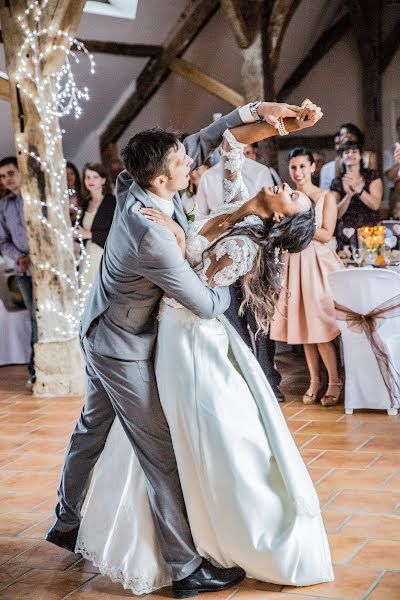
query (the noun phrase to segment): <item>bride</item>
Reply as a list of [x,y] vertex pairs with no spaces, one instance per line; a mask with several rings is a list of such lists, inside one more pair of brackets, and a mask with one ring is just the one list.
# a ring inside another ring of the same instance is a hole
[[[171,298],[164,297],[160,307],[156,362],[156,373],[160,399],[170,429],[191,530],[199,554],[222,566],[240,565],[250,577],[278,584],[302,586],[333,580],[331,557],[316,492],[270,387],[255,358],[224,316],[209,320],[199,318]],[[175,221],[154,209],[141,209],[147,218],[171,230],[190,264],[208,286],[230,285],[242,275],[246,302],[252,306],[260,331],[266,331],[281,287],[279,252],[300,252],[311,241],[316,226],[312,203],[304,193],[293,190],[286,184],[264,189],[254,198],[249,200],[240,173],[244,145],[272,135],[270,126],[262,123],[246,125],[225,132],[223,146],[225,206],[210,218],[191,224],[187,239]],[[99,567],[100,571],[136,594],[148,593],[171,583],[171,573],[161,554],[148,502],[144,475],[119,420],[115,419],[102,455],[79,531],[76,550]],[[306,108],[302,119],[308,120]]]

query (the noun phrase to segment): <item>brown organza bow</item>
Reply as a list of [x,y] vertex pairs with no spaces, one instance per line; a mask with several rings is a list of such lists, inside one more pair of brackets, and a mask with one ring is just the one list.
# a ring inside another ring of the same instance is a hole
[[400,407],[400,375],[388,354],[384,343],[378,333],[379,319],[383,319],[394,318],[400,316],[400,293],[375,308],[369,313],[364,315],[357,313],[346,307],[335,302],[336,316],[338,320],[346,321],[350,330],[360,333],[364,332],[371,345],[372,350],[376,358],[384,383],[388,391],[392,408],[395,400]]

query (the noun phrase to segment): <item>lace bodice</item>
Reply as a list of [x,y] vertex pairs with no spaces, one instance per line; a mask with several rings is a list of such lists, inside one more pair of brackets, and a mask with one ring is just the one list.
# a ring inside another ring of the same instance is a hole
[[[190,224],[186,244],[186,256],[188,261],[207,285],[217,286],[230,285],[243,275],[250,271],[257,253],[257,246],[246,236],[238,234],[227,238],[222,233],[221,240],[217,242],[210,252],[206,252],[216,241],[210,241],[199,233],[205,224],[212,218],[219,215],[233,213],[245,202],[249,199],[248,191],[243,181],[241,170],[244,144],[239,143],[228,129],[223,135],[222,156],[224,171],[223,187],[224,191],[224,205],[210,217]],[[224,266],[217,270],[210,281],[207,273],[212,261],[220,261],[224,258]],[[254,223],[260,222],[259,216],[249,215],[239,223],[239,227]]]
[[[229,130],[226,130],[223,137],[222,152],[224,171],[224,203],[221,208],[205,219],[197,220],[189,225],[186,241],[186,259],[199,276],[205,285],[215,287],[231,285],[239,278],[251,270],[258,251],[257,245],[246,236],[240,234],[240,228],[250,224],[261,223],[261,219],[255,215],[249,215],[237,224],[239,230],[237,234],[226,237],[224,233],[219,237],[211,241],[199,233],[207,222],[216,216],[233,213],[245,202],[249,199],[248,191],[243,181],[241,171],[244,144],[238,143]],[[180,304],[173,299],[164,297],[164,302],[177,308],[182,308]]]
[[[199,232],[209,219],[206,219],[190,224],[186,244],[186,257],[188,261],[206,285],[212,285],[213,287],[230,285],[235,282],[238,278],[250,271],[257,253],[257,246],[246,236],[238,234],[234,236],[224,237],[219,241],[215,245],[210,252],[206,251],[215,243],[210,241],[205,237],[199,234]],[[224,260],[225,266],[216,272],[211,281],[208,280],[207,272],[213,259],[218,262],[226,255],[230,260]],[[241,222],[239,226],[244,226],[261,220],[257,217],[251,214]],[[235,211],[241,204],[232,204],[225,206],[224,214],[228,214]]]

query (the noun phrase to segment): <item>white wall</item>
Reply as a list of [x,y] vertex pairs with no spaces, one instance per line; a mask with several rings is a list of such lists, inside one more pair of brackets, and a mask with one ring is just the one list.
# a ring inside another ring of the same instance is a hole
[[[323,108],[324,118],[312,129],[304,130],[301,135],[332,135],[343,122],[352,122],[362,128],[363,124],[362,94],[361,87],[361,65],[355,41],[349,33],[332,48],[307,76],[293,93],[286,100],[291,103],[297,103],[306,97],[310,98]],[[287,152],[279,152],[279,170],[283,178],[288,178],[287,161]]]

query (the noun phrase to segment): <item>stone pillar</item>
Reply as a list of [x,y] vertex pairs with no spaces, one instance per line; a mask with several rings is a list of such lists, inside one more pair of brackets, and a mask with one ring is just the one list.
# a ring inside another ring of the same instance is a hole
[[[24,43],[25,35],[18,19],[31,3],[27,0],[16,0],[11,3],[7,0],[0,0],[0,17],[10,85],[12,114],[19,169],[23,178],[22,192],[33,276],[34,295],[36,303],[39,340],[35,348],[35,357],[37,381],[34,387],[34,395],[77,395],[83,392],[83,365],[80,353],[76,324],[79,318],[78,293],[69,220],[64,160],[60,127],[57,118],[46,121],[54,90],[51,83],[39,89],[29,76],[19,81],[24,90],[18,87],[17,72],[20,59],[18,53]],[[49,0],[45,8],[44,17],[47,33],[38,38],[37,47],[39,53],[50,45],[59,44],[62,40],[55,33],[61,28],[73,35],[80,19],[85,0]],[[38,74],[39,80],[60,69],[63,60],[61,51],[49,53],[48,59],[37,60],[38,54],[27,52],[27,68],[29,72]],[[35,29],[33,10],[29,17],[29,27]]]

